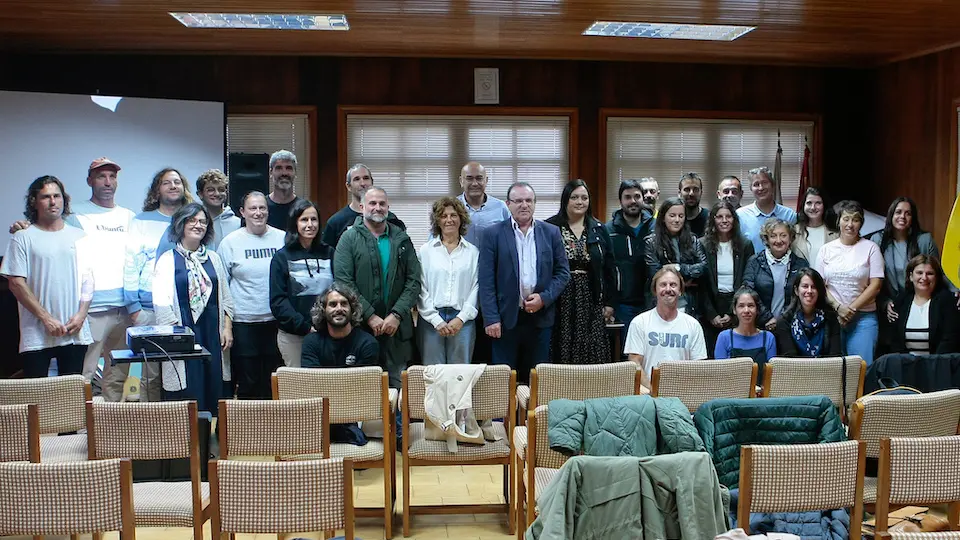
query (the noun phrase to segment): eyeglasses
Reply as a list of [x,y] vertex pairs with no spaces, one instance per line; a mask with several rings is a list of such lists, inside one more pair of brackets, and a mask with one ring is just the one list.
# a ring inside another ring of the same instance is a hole
[[533,205],[536,201],[536,199],[531,198],[529,199],[508,199],[508,201],[514,204],[520,205],[521,204]]
[[208,221],[206,219],[202,218],[193,217],[186,220],[187,226],[200,226],[205,227],[208,225]]

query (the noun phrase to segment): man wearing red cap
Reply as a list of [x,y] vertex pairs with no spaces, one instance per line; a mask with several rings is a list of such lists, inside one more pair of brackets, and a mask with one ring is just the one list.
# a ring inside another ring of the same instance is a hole
[[123,274],[126,238],[130,220],[134,217],[134,212],[115,203],[120,166],[106,157],[101,157],[93,161],[88,168],[87,182],[91,189],[91,199],[75,202],[72,215],[67,218],[67,223],[83,229],[98,248],[97,256],[94,262],[95,288],[88,316],[93,342],[88,348],[84,361],[83,374],[87,379],[93,379],[100,359],[104,355],[103,377],[101,387],[104,400],[114,402],[121,400],[129,366],[125,364],[111,367],[106,351],[125,348],[125,333],[130,323],[130,306],[125,302],[123,290]]

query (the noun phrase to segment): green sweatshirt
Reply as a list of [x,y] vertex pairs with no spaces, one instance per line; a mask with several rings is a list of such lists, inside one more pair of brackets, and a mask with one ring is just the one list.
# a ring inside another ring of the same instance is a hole
[[712,538],[727,530],[722,493],[710,456],[703,452],[683,452],[642,458],[574,456],[565,463],[538,501],[539,515],[525,533],[526,540],[668,540]]

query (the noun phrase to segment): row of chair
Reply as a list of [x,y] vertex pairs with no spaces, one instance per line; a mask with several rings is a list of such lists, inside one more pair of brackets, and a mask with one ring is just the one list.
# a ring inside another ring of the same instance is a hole
[[[867,454],[865,441],[852,441],[813,445],[748,445],[741,448],[741,461],[737,515],[738,525],[750,534],[750,514],[754,512],[798,512],[842,508],[851,508],[849,538],[860,539],[864,502],[862,488]],[[875,538],[889,538],[943,540],[960,540],[960,435],[940,437],[903,437],[883,438],[880,442],[878,496],[876,500]],[[888,516],[891,510],[909,505],[935,505],[948,504],[947,520],[952,532],[911,533],[892,533],[888,531]]]
[[[317,459],[272,462],[231,460],[224,452],[219,460],[210,461],[209,482],[201,482],[196,402],[111,404],[87,402],[89,461],[37,463],[39,438],[38,413],[36,404],[0,406],[0,417],[12,438],[8,446],[12,453],[0,457],[13,460],[0,463],[0,502],[5,511],[0,514],[0,534],[56,535],[93,533],[96,539],[104,531],[120,531],[121,539],[134,539],[137,527],[166,526],[193,527],[195,538],[202,538],[202,525],[210,519],[215,537],[240,533],[288,533],[311,531],[345,529],[346,538],[353,539],[353,463],[349,458]],[[288,428],[328,409],[326,398],[262,402],[221,402],[221,411],[240,409],[231,419],[251,413],[262,419],[270,417],[279,422],[285,435],[297,432]],[[235,449],[258,449],[273,456],[295,451],[311,459],[324,450],[318,431],[292,440],[288,438],[266,440],[254,431],[244,431],[242,422],[228,420],[223,424],[234,428],[231,438]],[[131,460],[185,458],[190,460],[190,480],[186,482],[132,482]],[[11,462],[25,456],[22,448],[16,448],[15,441],[27,442],[30,463]],[[13,432],[26,427],[26,433]]]
[[[761,387],[755,386],[759,367],[752,359],[746,357],[718,360],[663,362],[652,370],[650,393],[656,397],[678,397],[693,414],[701,404],[713,399],[726,398],[777,397],[812,395],[827,395],[840,409],[845,409],[862,396],[866,364],[859,356],[808,359],[774,357],[766,364]],[[537,405],[561,398],[580,400],[595,397],[610,397],[645,392],[640,383],[640,373],[632,362],[588,366],[541,364],[531,371],[530,385],[518,386],[519,425],[524,425],[527,411],[535,409]]]

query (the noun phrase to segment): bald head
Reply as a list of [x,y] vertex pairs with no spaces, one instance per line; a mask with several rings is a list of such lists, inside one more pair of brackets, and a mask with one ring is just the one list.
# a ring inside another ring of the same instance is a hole
[[479,206],[483,204],[485,197],[485,191],[487,184],[487,174],[485,169],[479,162],[471,161],[466,164],[462,167],[459,181],[465,197],[470,204],[474,206]]

